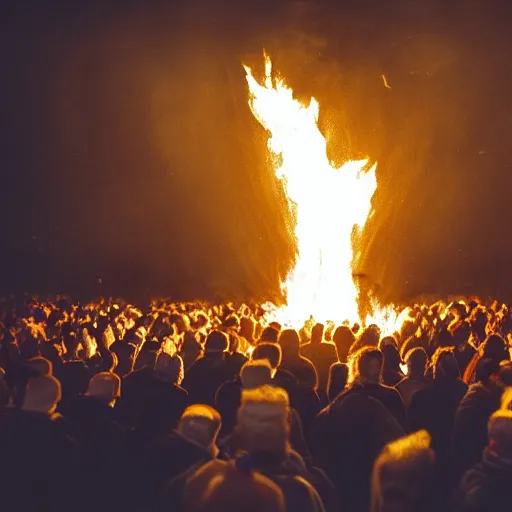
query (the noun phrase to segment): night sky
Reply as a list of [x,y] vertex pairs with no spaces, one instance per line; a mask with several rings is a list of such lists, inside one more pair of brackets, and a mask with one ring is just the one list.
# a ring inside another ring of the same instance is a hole
[[[385,0],[233,1],[49,2],[3,2],[0,14],[0,61],[2,65],[0,131],[1,186],[0,293],[28,291],[42,293],[65,292],[83,299],[102,294],[141,299],[159,294],[181,299],[274,298],[293,258],[293,240],[287,235],[283,193],[266,158],[266,134],[250,113],[242,61],[261,71],[263,47],[300,97],[316,96],[320,103],[320,124],[333,162],[367,156],[378,162],[375,215],[365,231],[364,254],[357,270],[378,288],[382,300],[405,301],[417,295],[479,294],[512,301],[510,220],[512,212],[511,125],[512,115],[511,6],[503,0]],[[392,89],[383,86],[383,73]]]

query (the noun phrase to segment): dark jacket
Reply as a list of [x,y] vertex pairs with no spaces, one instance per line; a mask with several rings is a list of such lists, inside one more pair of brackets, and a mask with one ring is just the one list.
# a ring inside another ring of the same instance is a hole
[[466,472],[463,476],[455,495],[451,509],[457,512],[482,512],[508,510],[510,501],[510,492],[512,484],[512,461],[501,460],[495,455],[486,450],[482,461]]
[[213,407],[215,404],[215,395],[217,390],[221,384],[234,378],[235,376],[233,366],[230,362],[229,358],[229,354],[223,353],[208,353],[194,362],[186,373],[182,386],[189,392],[190,403],[202,403]]
[[454,475],[457,479],[466,471],[479,462],[488,441],[488,432],[487,427],[490,416],[500,407],[502,389],[492,384],[485,386],[481,382],[470,386],[466,394],[462,399],[455,415],[453,437],[453,457]]
[[0,420],[0,451],[2,459],[0,466],[0,490],[2,509],[14,512],[34,511],[49,512],[68,511],[72,502],[74,510],[89,510],[91,505],[91,492],[83,493],[83,489],[94,490],[96,482],[91,471],[91,465],[86,453],[77,442],[65,433],[65,426],[60,415],[50,416],[40,413],[18,412],[8,412]]

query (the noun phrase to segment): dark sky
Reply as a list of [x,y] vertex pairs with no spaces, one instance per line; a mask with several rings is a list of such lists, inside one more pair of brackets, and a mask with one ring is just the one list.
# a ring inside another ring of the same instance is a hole
[[[365,233],[364,254],[357,270],[379,286],[384,299],[403,301],[420,293],[440,295],[466,293],[512,299],[512,284],[508,279],[512,250],[508,226],[510,221],[512,85],[509,22],[512,9],[502,0],[361,0],[138,2],[49,2],[4,2],[1,14],[0,61],[2,65],[0,131],[2,214],[0,289],[4,291],[68,292],[80,298],[104,293],[139,298],[159,294],[181,298],[273,297],[293,258],[293,242],[287,234],[282,191],[266,159],[266,134],[249,113],[242,61],[258,68],[264,47],[300,97],[317,96],[321,109],[320,124],[334,162],[368,155],[377,162],[379,187],[374,202],[376,213]],[[380,75],[385,74],[392,89],[385,88]]]

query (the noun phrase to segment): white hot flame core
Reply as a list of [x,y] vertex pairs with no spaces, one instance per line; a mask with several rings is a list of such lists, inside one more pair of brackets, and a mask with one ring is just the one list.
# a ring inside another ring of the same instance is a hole
[[251,68],[245,67],[249,89],[249,105],[254,116],[269,133],[268,147],[275,164],[275,174],[283,183],[295,223],[291,228],[297,243],[297,262],[282,284],[287,298],[287,305],[270,312],[271,318],[298,329],[311,315],[317,321],[360,321],[358,313],[358,291],[353,279],[352,264],[354,260],[352,241],[353,230],[363,228],[371,210],[371,200],[377,186],[375,171],[375,165],[367,170],[368,160],[348,161],[339,168],[332,167],[327,156],[325,139],[318,127],[319,104],[313,97],[307,106],[293,97],[293,92],[282,79],[273,77],[271,61],[266,56],[265,65],[265,79],[262,85],[254,78]]

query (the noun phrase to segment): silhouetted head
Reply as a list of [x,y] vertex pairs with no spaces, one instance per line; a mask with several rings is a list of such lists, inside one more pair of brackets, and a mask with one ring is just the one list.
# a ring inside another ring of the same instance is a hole
[[414,379],[419,380],[423,378],[425,374],[428,361],[428,356],[425,350],[420,347],[418,347],[411,350],[406,354],[405,361],[407,365],[408,369],[408,376]]
[[257,345],[254,350],[252,354],[252,360],[268,360],[271,366],[274,370],[277,369],[281,362],[282,354],[281,347],[277,343],[263,342]]
[[272,384],[272,368],[269,361],[265,359],[260,360],[254,360],[246,362],[242,367],[240,371],[240,378],[244,389],[253,389],[262,386]]
[[234,440],[238,448],[250,453],[264,452],[278,454],[284,457],[289,448],[289,418],[290,410],[288,394],[283,389],[271,386],[264,386],[259,388],[242,391],[242,400],[237,415],[237,422],[234,433]]
[[454,353],[453,347],[440,347],[435,352],[432,358],[433,374],[435,380],[457,379],[460,378],[460,370],[456,359]]
[[457,347],[464,347],[468,343],[471,333],[471,328],[468,322],[459,320],[452,323],[448,328],[452,335],[453,344]]
[[139,370],[145,368],[154,368],[158,352],[160,348],[160,344],[156,342],[150,341],[146,341],[142,346],[136,359],[134,365],[134,370]]
[[211,455],[216,456],[218,452],[216,445],[217,437],[221,427],[221,416],[215,409],[207,405],[197,404],[188,407],[184,411],[178,424],[177,431],[185,438],[209,451]]
[[175,355],[171,356],[164,352],[160,352],[156,360],[155,367],[155,376],[159,381],[168,382],[173,384],[180,385],[184,377],[184,369],[182,357]]
[[431,436],[425,431],[420,431],[392,442],[385,447],[375,462],[372,479],[372,499],[371,512],[400,511],[425,510],[425,503],[429,501],[433,492],[435,453],[430,447]]
[[121,380],[118,375],[110,372],[104,372],[97,374],[91,379],[86,395],[94,397],[106,402],[107,403],[112,403],[121,396]]
[[337,362],[332,364],[329,370],[329,375],[328,379],[327,392],[329,401],[334,400],[339,394],[345,390],[347,384],[349,372],[348,365],[344,363]]
[[338,361],[343,363],[347,361],[349,351],[355,340],[355,336],[352,331],[347,325],[342,325],[337,327],[334,333],[333,338],[333,342],[336,347],[338,357]]
[[375,347],[365,346],[350,357],[349,367],[350,369],[350,383],[358,382],[363,383],[376,384],[380,382],[383,363],[383,356],[381,351]]
[[279,331],[273,327],[269,326],[262,331],[259,341],[259,343],[264,342],[277,343],[278,338],[279,334]]
[[[283,492],[277,485],[268,478],[259,473],[244,468],[238,469],[242,464],[238,461],[225,462],[213,461],[206,464],[199,469],[190,477],[184,499],[186,511],[195,512],[229,512],[233,511],[256,512],[286,512]],[[212,466],[215,466],[215,476],[208,479],[208,485],[200,488],[194,486],[196,481],[205,482],[205,475],[212,475]]]
[[43,375],[29,379],[26,389],[22,409],[28,412],[33,412],[45,414],[52,414],[56,408],[61,399],[61,389],[60,382],[54,377],[50,375]]
[[493,335],[488,336],[484,343],[483,350],[483,357],[488,358],[494,360],[498,362],[505,360],[510,360],[510,355],[506,341],[500,336],[496,334],[491,334]]
[[320,344],[323,340],[324,334],[324,330],[325,328],[323,324],[319,323],[318,323],[313,326],[311,333],[311,343],[316,344]]
[[52,363],[48,360],[40,356],[35,357],[30,359],[25,363],[25,365],[33,377],[44,375],[52,375],[53,371]]
[[223,332],[216,330],[211,332],[208,336],[206,340],[205,347],[205,354],[219,354],[227,351],[229,347],[229,343],[228,336]]
[[297,331],[290,329],[286,329],[280,333],[278,341],[282,351],[283,358],[291,357],[299,355],[300,347],[300,342],[299,337]]

